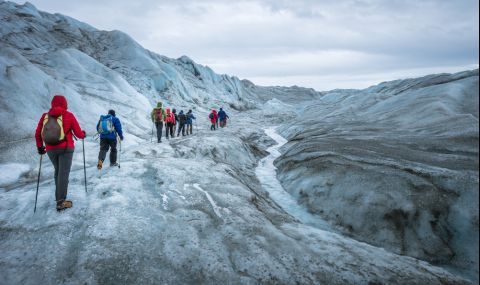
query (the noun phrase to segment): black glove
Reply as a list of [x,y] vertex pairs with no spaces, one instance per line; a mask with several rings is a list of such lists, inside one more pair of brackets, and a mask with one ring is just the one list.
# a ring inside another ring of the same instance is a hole
[[41,156],[42,155],[46,153],[45,146],[40,146],[42,147],[37,147],[38,152]]
[[119,136],[121,141],[123,141],[124,140],[123,135],[121,136]]

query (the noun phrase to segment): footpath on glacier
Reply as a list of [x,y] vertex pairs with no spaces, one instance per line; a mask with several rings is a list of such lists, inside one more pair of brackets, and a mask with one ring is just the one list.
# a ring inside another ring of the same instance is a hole
[[56,213],[51,166],[46,161],[41,181],[36,215],[32,213],[36,186],[34,172],[23,181],[0,193],[0,226],[2,258],[0,264],[0,280],[6,284],[64,284],[81,281],[90,284],[136,283],[141,284],[255,283],[309,284],[313,283],[344,284],[468,284],[469,282],[444,270],[413,258],[393,254],[381,248],[371,246],[303,222],[304,215],[293,217],[300,211],[289,209],[272,199],[262,184],[272,182],[273,177],[256,177],[255,171],[259,161],[268,155],[265,149],[276,144],[262,129],[253,129],[251,118],[259,115],[258,111],[235,113],[227,128],[214,131],[208,130],[207,119],[199,121],[192,136],[175,138],[159,144],[150,142],[149,132],[140,137],[126,134],[121,157],[121,168],[108,168],[100,172],[95,168],[98,145],[91,137],[86,140],[88,194],[84,192],[82,151],[78,142],[70,180],[69,195],[75,206],[61,214]]

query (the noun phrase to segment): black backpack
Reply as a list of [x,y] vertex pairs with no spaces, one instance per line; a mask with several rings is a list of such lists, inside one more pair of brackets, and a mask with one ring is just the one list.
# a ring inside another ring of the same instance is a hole
[[214,114],[212,113],[210,113],[209,118],[212,119],[214,118]]

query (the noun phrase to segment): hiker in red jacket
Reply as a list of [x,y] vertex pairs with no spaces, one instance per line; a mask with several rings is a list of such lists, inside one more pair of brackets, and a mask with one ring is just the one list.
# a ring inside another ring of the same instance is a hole
[[209,118],[211,122],[211,130],[215,130],[216,129],[216,125],[217,123],[218,117],[217,113],[215,109],[213,109],[209,115]]
[[169,139],[169,134],[172,139],[174,136],[175,117],[175,114],[170,111],[170,108],[167,108],[166,111],[165,121],[166,131],[166,139]]
[[65,97],[61,95],[56,95],[52,98],[51,109],[42,115],[36,129],[35,136],[37,148],[40,155],[47,153],[54,167],[55,171],[54,175],[56,190],[55,194],[57,204],[56,209],[59,211],[72,207],[72,201],[66,200],[69,177],[74,151],[74,142],[72,137],[72,133],[77,137],[81,139],[86,138],[86,133],[81,128],[75,117],[71,112],[67,111],[67,101]]

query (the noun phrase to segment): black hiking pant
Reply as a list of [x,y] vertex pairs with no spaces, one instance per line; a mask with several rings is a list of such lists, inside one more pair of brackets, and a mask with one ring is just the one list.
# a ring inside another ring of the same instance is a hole
[[216,124],[214,123],[212,123],[211,126],[210,130],[211,128],[211,130],[215,130],[215,128]]
[[98,159],[104,161],[106,157],[106,154],[110,147],[110,157],[109,155],[110,164],[115,164],[117,161],[117,141],[116,139],[112,139],[102,138],[104,139],[100,139],[100,150],[99,154]]
[[185,137],[185,124],[180,123],[179,126],[177,134],[178,137],[181,131],[183,137],[184,135]]
[[176,126],[172,123],[166,123],[166,136],[167,140],[169,137],[169,133],[171,138],[175,137],[174,136],[174,126]]
[[62,202],[66,199],[69,180],[69,175],[71,168],[73,157],[74,149],[63,149],[55,149],[47,151],[47,154],[52,163],[54,167],[54,177],[56,190],[55,193],[57,204]]
[[155,125],[157,133],[157,142],[161,142],[161,138],[163,129],[163,122],[155,122]]

